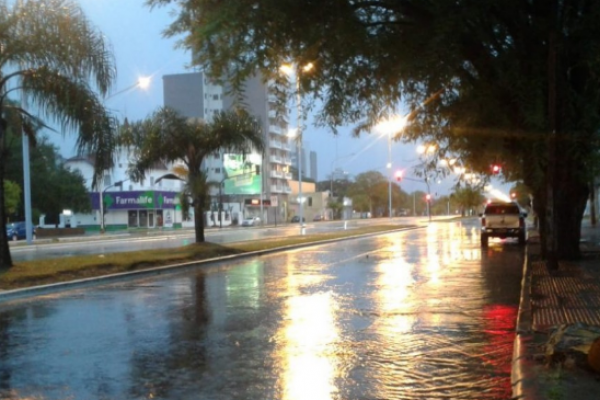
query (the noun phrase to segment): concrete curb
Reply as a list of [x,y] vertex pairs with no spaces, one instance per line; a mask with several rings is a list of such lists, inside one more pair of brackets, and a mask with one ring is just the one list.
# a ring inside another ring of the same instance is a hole
[[412,230],[424,228],[426,226],[412,226],[387,231],[356,235],[307,243],[302,243],[278,247],[270,249],[219,257],[203,260],[173,264],[136,271],[106,275],[95,277],[51,284],[4,291],[0,291],[0,305],[5,302],[23,299],[28,297],[52,294],[62,290],[77,289],[92,286],[165,274],[170,273],[176,273],[197,268],[209,264],[220,264],[234,259],[236,260],[270,254],[282,251],[315,246],[366,237],[372,237],[395,232]]
[[525,251],[525,258],[523,268],[523,274],[521,286],[521,293],[516,328],[516,334],[514,342],[511,373],[512,399],[527,399],[531,400],[539,398],[539,393],[538,382],[532,368],[533,361],[529,352],[529,348],[530,344],[533,340],[532,323],[531,290],[531,268],[529,260],[528,245]]

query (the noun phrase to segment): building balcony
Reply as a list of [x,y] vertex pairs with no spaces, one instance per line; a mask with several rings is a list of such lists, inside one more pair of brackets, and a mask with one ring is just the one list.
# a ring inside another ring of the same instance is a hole
[[283,178],[284,174],[282,171],[271,171],[270,173],[270,177],[275,178],[279,178],[279,179]]
[[284,163],[284,159],[280,156],[276,155],[271,155],[269,158],[269,159],[271,162],[280,164]]
[[272,119],[281,120],[288,122],[288,117],[286,114],[282,113],[278,114],[276,110],[272,109],[271,108],[268,112],[268,117]]
[[284,145],[283,143],[279,141],[273,140],[272,142],[271,140],[269,144],[271,148],[282,149],[284,149]]
[[288,132],[283,131],[285,130],[279,126],[275,125],[269,125],[268,129],[270,133],[277,135],[284,135]]

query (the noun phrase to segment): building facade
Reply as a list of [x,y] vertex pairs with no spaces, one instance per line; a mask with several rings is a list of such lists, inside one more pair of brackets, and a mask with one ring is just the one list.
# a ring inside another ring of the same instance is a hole
[[93,212],[85,214],[74,214],[69,219],[69,224],[73,227],[83,227],[88,231],[103,230],[169,228],[178,228],[193,225],[190,220],[184,220],[180,205],[179,193],[182,189],[182,182],[174,180],[163,180],[159,178],[170,172],[169,167],[162,165],[157,165],[155,169],[149,172],[147,178],[140,182],[133,182],[128,178],[127,171],[132,155],[127,149],[121,149],[117,155],[114,168],[104,174],[96,188],[92,186],[94,163],[93,159],[88,157],[74,157],[64,162],[70,169],[79,171],[85,179]]

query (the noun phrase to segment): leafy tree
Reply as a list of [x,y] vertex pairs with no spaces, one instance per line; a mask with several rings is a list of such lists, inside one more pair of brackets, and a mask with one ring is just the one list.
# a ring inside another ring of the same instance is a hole
[[[91,212],[91,203],[84,178],[79,171],[72,171],[65,168],[56,146],[50,143],[48,137],[42,136],[30,152],[31,198],[34,221],[42,214],[46,214],[46,221],[58,221],[58,215],[65,209],[70,209],[76,212]],[[7,132],[7,146],[10,157],[5,163],[5,178],[18,182],[23,182],[22,138]],[[22,200],[18,209],[14,210],[22,221],[25,213]]]
[[[64,130],[75,130],[78,134],[78,151],[96,156],[95,177],[100,176],[102,171],[110,167],[113,160],[113,137],[115,130],[115,120],[108,114],[96,92],[105,95],[114,81],[115,70],[111,52],[100,33],[91,25],[77,5],[67,0],[26,0],[11,2],[0,0],[0,128],[0,221],[6,221],[4,190],[5,161],[9,158],[6,145],[8,129],[17,135],[21,133],[28,135],[31,143],[35,144],[35,134],[44,123],[33,113],[38,113],[61,125]],[[0,270],[13,266],[5,230],[0,229]],[[19,94],[23,97],[18,104],[10,96]]]
[[539,216],[543,251],[552,257],[571,258],[579,256],[579,241],[581,222],[593,175],[598,171],[597,149],[600,132],[600,104],[598,67],[600,63],[600,2],[578,0],[508,1],[431,0],[361,1],[322,0],[317,2],[286,0],[215,2],[211,0],[147,0],[151,6],[175,3],[182,9],[165,34],[173,36],[185,34],[182,44],[194,53],[194,62],[215,77],[227,76],[234,88],[241,90],[245,79],[259,70],[267,78],[276,79],[280,65],[289,59],[301,66],[310,60],[316,67],[310,76],[300,76],[300,88],[306,100],[311,95],[322,103],[317,122],[334,127],[357,122],[357,132],[370,128],[400,100],[413,104],[404,140],[430,139],[439,144],[438,155],[458,154],[464,163],[476,172],[491,174],[490,163],[500,163],[504,177],[510,181],[522,179],[535,195],[534,206]]
[[467,185],[463,187],[457,187],[452,194],[453,199],[459,207],[462,215],[463,216],[470,214],[469,210],[470,211],[480,206],[484,203],[484,198],[480,188],[476,186]]
[[340,219],[342,214],[343,208],[343,202],[340,201],[332,197],[330,197],[328,202],[328,206],[332,211],[333,215],[333,219]]
[[4,180],[4,189],[5,201],[6,213],[9,215],[14,214],[17,210],[20,203],[21,193],[21,189],[19,185],[9,180]]
[[384,208],[384,199],[387,199],[387,179],[379,171],[368,171],[357,175],[354,182],[350,187],[348,191],[348,195],[353,201],[353,205],[356,210],[362,212],[369,212],[375,217],[377,211],[381,212]]
[[187,171],[186,191],[191,196],[194,212],[196,243],[205,242],[204,227],[204,213],[209,203],[209,191],[211,183],[207,181],[207,174],[202,168],[203,161],[210,155],[220,150],[224,150],[245,155],[255,150],[261,153],[264,149],[263,135],[260,125],[244,111],[224,112],[217,113],[210,122],[199,120],[189,120],[170,108],[160,108],[147,119],[127,125],[123,130],[120,137],[120,143],[125,146],[132,146],[137,149],[136,162],[130,166],[130,175],[135,182],[144,178],[147,171],[151,170],[158,161],[168,164],[176,162],[182,163]]

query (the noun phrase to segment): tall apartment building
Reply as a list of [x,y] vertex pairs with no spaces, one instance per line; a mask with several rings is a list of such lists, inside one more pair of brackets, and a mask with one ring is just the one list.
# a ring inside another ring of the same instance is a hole
[[[202,119],[208,121],[210,121],[214,114],[223,109],[223,89],[221,86],[212,84],[201,71],[194,73],[188,73],[165,75],[163,77],[163,104],[176,110],[185,117]],[[208,172],[208,181],[221,181],[224,177],[222,158],[222,154],[215,154],[205,160],[205,167]]]
[[[263,83],[259,77],[254,77],[245,81],[245,88],[242,105],[248,112],[259,120],[264,134],[266,147],[264,155],[253,155],[242,161],[238,155],[230,154],[216,154],[204,163],[210,180],[222,182],[222,189],[230,208],[239,205],[239,212],[245,216],[261,216],[265,222],[271,219],[282,220],[287,218],[285,205],[291,190],[288,180],[292,179],[290,168],[292,164],[291,149],[291,141],[288,137],[288,121],[287,112],[277,113],[276,98],[270,91],[269,85]],[[202,71],[163,76],[164,105],[175,109],[187,117],[209,120],[217,110],[230,110],[237,106],[236,97],[229,95],[221,86],[212,84]],[[276,203],[281,202],[280,207],[268,209],[259,206],[261,194],[263,199]],[[219,192],[216,188],[211,195],[216,198]],[[254,172],[259,165],[259,176]]]

